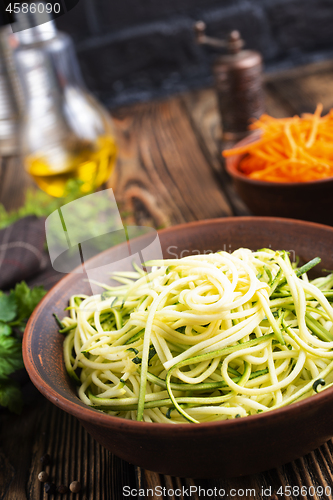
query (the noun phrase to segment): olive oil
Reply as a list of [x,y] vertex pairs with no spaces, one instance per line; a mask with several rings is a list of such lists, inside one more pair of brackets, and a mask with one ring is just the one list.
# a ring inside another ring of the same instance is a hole
[[25,157],[25,168],[42,190],[55,197],[60,197],[64,195],[65,185],[69,179],[80,179],[83,183],[80,190],[84,193],[92,191],[108,180],[114,168],[116,159],[116,145],[114,139],[110,136],[102,136],[97,139],[95,144],[91,146],[84,144],[74,149],[70,153],[58,148],[49,148],[48,152],[41,155],[30,155]]

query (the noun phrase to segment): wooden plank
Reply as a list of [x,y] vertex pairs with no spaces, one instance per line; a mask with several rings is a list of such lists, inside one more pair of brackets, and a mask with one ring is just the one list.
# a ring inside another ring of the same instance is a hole
[[150,471],[142,469],[141,468],[141,472],[143,480],[142,486],[146,494],[140,496],[148,498],[152,500],[158,500],[162,496],[158,495],[159,489],[163,489],[162,476],[155,472]]
[[234,189],[230,178],[225,170],[224,161],[221,154],[222,150],[232,145],[223,143],[222,138],[221,118],[217,106],[216,93],[214,89],[204,89],[204,90],[188,92],[182,95],[182,101],[191,123],[199,145],[207,161],[214,171],[216,181],[225,195],[231,208],[233,215],[249,215],[249,211],[243,202],[237,195]]
[[309,112],[313,113],[319,101],[324,105],[323,114],[327,113],[333,106],[333,95],[332,91],[333,71],[333,62],[321,71],[316,73],[311,73],[303,75],[287,76],[278,78],[267,83],[267,89],[273,93],[276,98],[284,101],[294,112],[289,114],[300,114],[305,112]]
[[[136,484],[134,467],[111,454],[100,445],[86,432],[77,419],[59,409],[40,396],[36,404],[25,409],[24,417],[7,414],[2,415],[2,426],[0,432],[0,471],[0,500],[46,500],[51,497],[44,492],[43,486],[38,480],[38,473],[42,470],[46,470],[52,482],[57,486],[63,484],[67,486],[74,480],[79,480],[82,486],[80,500],[96,499],[101,500],[123,500],[123,487],[128,485],[134,488]],[[50,455],[51,461],[49,465],[43,466],[40,459],[46,452]],[[73,500],[78,496],[69,493],[66,498]]]
[[289,116],[293,116],[296,112],[295,108],[288,103],[283,97],[273,89],[270,85],[266,84],[265,87],[265,109],[266,113],[276,118],[284,118]]
[[328,60],[319,61],[311,63],[282,70],[273,71],[264,73],[263,77],[265,83],[273,81],[274,82],[281,80],[293,78],[302,78],[306,77],[310,75],[315,75],[319,76],[324,73],[333,69],[333,63],[332,59],[326,59]]
[[134,214],[133,220],[140,224],[151,224],[158,227],[201,219],[231,215],[231,211],[227,199],[215,177],[213,169],[198,144],[196,135],[187,116],[184,112],[180,98],[176,97],[162,102],[149,103],[129,108],[123,113],[114,117],[115,124],[118,132],[119,160],[115,177],[110,181],[109,186],[114,187],[117,200],[122,210]]
[[25,192],[27,187],[35,185],[34,182],[25,171],[20,157],[9,157],[0,159],[0,200],[7,210],[12,210],[17,208],[23,204],[25,196]]
[[42,443],[43,435],[46,428],[46,419],[42,418],[43,412],[43,405],[38,403],[34,406],[26,407],[24,413],[24,417],[5,413],[1,417],[0,440],[2,452],[6,458],[7,464],[6,468],[8,477],[8,468],[13,472],[11,481],[8,481],[1,493],[0,498],[6,500],[27,500],[26,488],[27,484],[33,493],[34,500],[38,500],[40,494],[36,493],[36,477],[35,473],[39,466],[38,462],[41,455],[37,452]]
[[220,115],[218,111],[216,93],[213,88],[193,91],[182,94],[181,99],[186,112],[188,115],[194,131],[201,148],[204,152],[206,159],[212,166],[216,172],[220,171],[222,162],[221,157],[222,129]]
[[[79,479],[83,487],[80,498],[84,500],[95,498],[102,500],[122,500],[124,486],[136,487],[134,467],[120,460],[95,442],[86,432],[75,418],[71,417],[49,403],[45,401],[26,412],[24,426],[19,430],[17,424],[22,421],[17,417],[9,416],[0,436],[2,445],[6,450],[6,476],[10,484],[6,486],[7,493],[3,498],[7,500],[37,500],[50,498],[43,491],[42,486],[37,479],[37,474],[42,469],[40,458],[46,451],[51,457],[51,464],[45,468],[56,485],[63,484],[67,485],[74,479]],[[195,486],[204,490],[224,489],[228,495],[233,489],[233,499],[242,500],[246,491],[246,498],[257,500],[263,499],[263,490],[274,493],[280,490],[285,492],[291,489],[295,493],[277,496],[292,500],[297,500],[297,487],[306,486],[308,491],[311,486],[314,491],[318,491],[318,486],[331,486],[331,472],[326,465],[332,463],[332,447],[326,444],[321,449],[279,469],[241,478],[227,479],[211,479],[203,480],[175,478],[140,469],[143,478],[140,483],[140,487],[155,490],[156,485],[170,489],[188,489]],[[13,435],[7,429],[15,429],[26,445],[22,447],[22,441],[13,440]],[[304,498],[327,498],[332,499],[332,495],[303,495]],[[30,436],[31,443],[27,447],[27,436]],[[194,491],[192,498],[196,498],[199,494]],[[173,496],[162,496],[171,500]],[[74,500],[74,494],[68,497]]]

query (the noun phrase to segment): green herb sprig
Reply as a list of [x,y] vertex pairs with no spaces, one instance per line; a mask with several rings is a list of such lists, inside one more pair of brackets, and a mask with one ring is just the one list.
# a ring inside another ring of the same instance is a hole
[[22,280],[8,295],[0,290],[0,405],[4,407],[8,407],[10,411],[17,413],[21,412],[23,404],[22,394],[18,383],[10,377],[13,373],[23,368],[21,336],[18,333],[23,331],[26,325],[28,319],[37,305],[46,293],[46,290],[41,286],[30,289],[26,283]]
[[17,210],[13,211],[7,211],[4,206],[0,203],[0,230],[12,224],[22,218],[33,215],[37,217],[46,217],[62,206],[81,197],[91,193],[82,193],[81,189],[83,181],[76,179],[69,179],[66,184],[64,197],[56,198],[44,192],[39,189],[33,188],[28,189],[26,193],[24,205]]

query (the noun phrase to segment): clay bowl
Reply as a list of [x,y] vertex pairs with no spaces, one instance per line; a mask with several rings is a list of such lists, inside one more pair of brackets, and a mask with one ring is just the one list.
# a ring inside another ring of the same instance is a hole
[[[333,191],[333,178],[302,183],[268,182],[249,178],[239,170],[239,166],[241,159],[246,155],[236,155],[231,157],[226,158],[226,170],[232,178],[235,188],[242,199],[254,215],[285,217],[317,222],[325,224],[333,225],[332,195]],[[246,145],[258,139],[258,133],[253,133],[234,146],[236,147]]]
[[[65,370],[62,355],[63,336],[58,333],[52,314],[54,312],[61,316],[71,294],[88,292],[88,285],[81,274],[70,274],[63,278],[46,296],[34,312],[24,333],[23,350],[24,363],[32,381],[44,396],[65,411],[75,416],[95,439],[114,454],[129,462],[147,469],[170,475],[188,477],[229,477],[255,473],[279,466],[305,454],[319,446],[333,436],[333,387],[316,395],[285,408],[244,418],[212,423],[174,425],[137,422],[109,416],[85,406],[77,397],[75,388]],[[317,224],[293,220],[256,217],[240,217],[203,221],[175,227],[160,231],[159,235],[165,258],[172,258],[205,251],[234,250],[242,246],[254,249],[269,247],[276,249],[285,249],[300,257],[302,263],[316,256],[322,256],[321,269],[333,269],[333,228]],[[90,262],[92,268],[105,265],[111,260],[115,262],[120,259],[125,246],[120,245],[93,258]]]

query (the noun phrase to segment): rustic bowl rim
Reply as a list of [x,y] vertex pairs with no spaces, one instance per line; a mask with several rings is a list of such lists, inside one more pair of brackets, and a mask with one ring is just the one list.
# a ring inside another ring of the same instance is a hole
[[[68,382],[71,390],[77,399],[77,403],[70,401],[48,385],[39,373],[35,365],[31,347],[31,343],[34,333],[34,326],[40,315],[50,299],[59,288],[66,290],[66,285],[73,277],[78,280],[80,275],[71,273],[65,276],[56,284],[50,290],[35,309],[28,322],[24,333],[22,349],[24,364],[31,380],[41,393],[54,404],[63,410],[77,418],[81,421],[106,428],[121,428],[129,433],[146,432],[155,435],[165,432],[172,434],[183,434],[190,435],[197,432],[195,429],[208,433],[216,429],[232,430],[238,426],[248,427],[261,425],[267,421],[277,423],[281,420],[285,421],[291,413],[300,412],[312,404],[320,403],[333,397],[333,386],[309,397],[285,407],[274,410],[237,419],[200,423],[193,425],[186,423],[180,423],[176,425],[161,423],[140,422],[106,414],[83,404],[76,394],[72,385]],[[199,229],[202,226],[236,222],[235,223],[267,222],[272,225],[276,222],[293,225],[318,227],[327,230],[333,234],[333,227],[318,223],[306,221],[276,217],[254,216],[242,216],[238,217],[227,217],[191,222],[169,227],[158,231],[158,234],[163,234],[181,231],[191,226]],[[109,249],[89,259],[89,264],[99,260],[102,256],[113,249]]]
[[[224,158],[226,170],[231,177],[256,186],[269,188],[276,187],[290,189],[294,188],[305,189],[312,185],[317,186],[333,182],[333,176],[323,179],[301,182],[286,182],[266,181],[258,179],[254,179],[250,178],[239,170],[239,163],[242,158],[245,157],[246,153],[238,154]],[[254,131],[238,142],[233,145],[230,149],[244,146],[252,142],[255,142],[261,134],[256,131]]]

